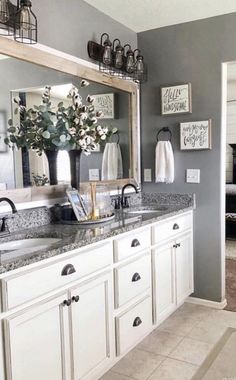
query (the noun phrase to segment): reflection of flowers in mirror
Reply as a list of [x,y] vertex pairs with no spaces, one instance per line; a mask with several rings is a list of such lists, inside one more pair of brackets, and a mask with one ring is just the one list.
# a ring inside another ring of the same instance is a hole
[[20,98],[15,97],[13,101],[17,104],[14,115],[18,116],[19,122],[14,125],[12,119],[9,120],[8,136],[5,140],[6,144],[12,147],[34,149],[40,156],[44,150],[57,150],[61,149],[68,150],[75,149],[83,151],[86,154],[90,154],[92,150],[96,150],[97,144],[107,140],[108,137],[117,132],[117,129],[112,129],[111,127],[103,126],[97,124],[97,118],[102,116],[101,111],[96,111],[93,105],[94,97],[88,94],[85,105],[79,92],[79,88],[87,87],[90,83],[83,79],[77,87],[73,86],[69,92],[67,98],[72,102],[68,107],[64,106],[63,102],[59,102],[56,107],[51,103],[50,87],[46,86],[42,95],[42,104],[33,106],[33,108],[27,109],[22,103]]
[[47,176],[44,174],[42,175],[36,174],[32,172],[33,184],[35,186],[43,186],[47,184],[49,184],[49,180]]

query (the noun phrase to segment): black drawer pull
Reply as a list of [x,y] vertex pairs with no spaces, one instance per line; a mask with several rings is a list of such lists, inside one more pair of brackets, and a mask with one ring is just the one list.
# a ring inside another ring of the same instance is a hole
[[142,322],[141,318],[140,317],[136,317],[133,323],[133,327],[138,327]]
[[67,264],[62,270],[61,274],[62,276],[66,276],[76,272],[76,271],[73,265],[71,264]]
[[176,247],[180,247],[181,245],[179,242],[177,245],[176,243]]
[[131,247],[136,247],[140,245],[140,243],[138,239],[134,239],[131,244]]
[[141,280],[141,278],[140,274],[136,272],[136,274],[135,272],[132,278],[132,282],[136,282],[140,280]]
[[71,304],[71,299],[67,299],[69,300],[64,300],[63,303],[64,306],[68,306],[68,308]]
[[173,230],[175,230],[179,229],[179,226],[176,222],[173,226]]
[[72,298],[72,302],[78,302],[80,298],[80,297],[78,294],[77,296],[73,296]]
[[177,244],[175,244],[174,243],[173,248],[177,248]]

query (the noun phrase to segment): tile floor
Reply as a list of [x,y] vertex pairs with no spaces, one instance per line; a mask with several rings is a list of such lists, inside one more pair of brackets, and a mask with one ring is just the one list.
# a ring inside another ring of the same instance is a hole
[[236,239],[232,240],[228,239],[226,241],[225,250],[226,258],[235,259],[236,261]]
[[110,371],[103,376],[100,380],[190,380],[227,327],[236,327],[236,313],[224,310],[218,310],[206,307],[186,303],[165,321],[113,367]]

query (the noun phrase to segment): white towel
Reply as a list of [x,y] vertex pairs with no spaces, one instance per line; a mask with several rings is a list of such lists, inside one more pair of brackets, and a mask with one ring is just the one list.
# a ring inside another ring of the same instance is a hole
[[156,163],[155,172],[155,182],[173,183],[174,181],[174,158],[172,146],[170,141],[158,141],[156,147],[156,158],[155,165]]
[[120,145],[114,142],[110,143],[106,143],[103,155],[102,166],[102,180],[114,180],[118,179],[123,178],[123,168],[122,157],[120,147]]

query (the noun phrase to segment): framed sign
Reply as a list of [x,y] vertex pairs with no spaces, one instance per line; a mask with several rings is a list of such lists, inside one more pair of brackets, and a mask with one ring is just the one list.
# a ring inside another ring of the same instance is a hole
[[211,149],[211,120],[210,120],[188,122],[180,123],[180,150],[196,150]]
[[191,94],[191,86],[190,82],[185,84],[178,85],[172,86],[161,86],[161,115],[172,115],[177,114],[192,113]]
[[98,111],[102,111],[103,115],[98,119],[114,119],[114,93],[109,93],[107,94],[101,94],[93,95],[94,100],[95,99],[93,103],[96,112]]

